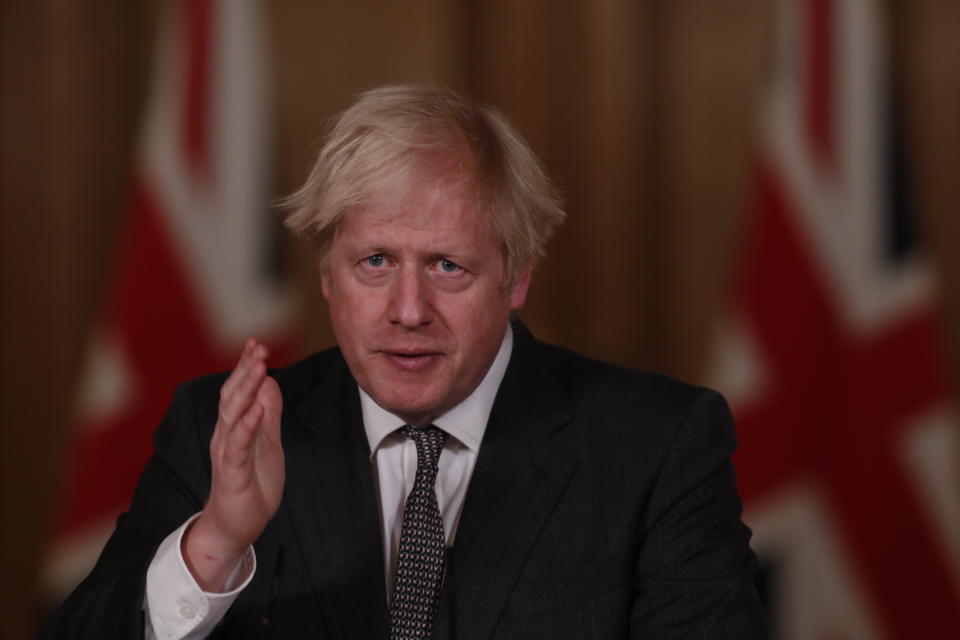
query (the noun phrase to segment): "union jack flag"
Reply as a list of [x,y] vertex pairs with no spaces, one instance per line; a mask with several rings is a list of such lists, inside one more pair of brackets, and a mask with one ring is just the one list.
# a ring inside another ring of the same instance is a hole
[[917,239],[909,205],[909,181],[898,138],[895,87],[888,72],[890,22],[875,0],[780,0],[777,15],[776,36],[762,119],[758,168],[733,309],[720,341],[716,383],[729,396],[736,416],[741,447],[735,459],[755,548],[769,566],[775,637],[792,639],[953,637],[960,628],[960,440],[953,417],[945,366],[946,352],[933,275]]
[[289,339],[288,298],[273,268],[278,226],[269,213],[271,149],[268,122],[267,60],[258,1],[252,0],[177,0],[166,3],[166,21],[159,33],[151,89],[127,208],[101,321],[91,341],[86,369],[81,382],[77,426],[63,495],[61,514],[48,558],[45,580],[52,599],[66,594],[89,571],[113,527],[116,516],[127,507],[136,481],[152,450],[151,437],[178,382],[201,373],[232,368],[245,336],[253,335],[273,346],[273,356],[280,358]]

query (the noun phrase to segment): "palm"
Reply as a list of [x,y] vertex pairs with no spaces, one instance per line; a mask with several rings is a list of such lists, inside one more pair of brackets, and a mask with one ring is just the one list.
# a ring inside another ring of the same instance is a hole
[[192,574],[204,590],[220,590],[248,547],[258,538],[278,508],[282,496],[285,475],[281,433],[282,396],[276,381],[266,375],[267,349],[252,339],[247,341],[237,366],[221,388],[218,418],[210,444],[211,486],[209,498],[202,512],[187,531],[182,542],[185,559]]
[[253,450],[253,489],[259,496],[258,500],[261,504],[262,515],[269,519],[276,511],[282,496],[285,477],[284,455],[280,435],[280,422],[282,403],[279,387],[274,379],[267,377],[258,394],[258,400],[264,407],[264,416],[261,427],[254,433]]
[[210,498],[204,510],[217,534],[237,547],[245,547],[256,539],[277,510],[283,491],[285,472],[280,430],[282,399],[276,380],[267,376],[264,361],[267,352],[262,346],[247,346],[240,361],[221,391],[220,414],[211,444],[212,484]]

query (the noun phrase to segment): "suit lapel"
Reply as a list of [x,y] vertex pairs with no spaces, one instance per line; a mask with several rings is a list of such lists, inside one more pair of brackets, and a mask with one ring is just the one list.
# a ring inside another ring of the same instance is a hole
[[385,638],[387,633],[387,609],[379,514],[370,465],[369,448],[363,430],[357,387],[341,359],[317,385],[314,390],[293,412],[284,434],[288,473],[285,488],[287,503],[296,507],[289,510],[305,563],[328,629],[335,638]]
[[563,401],[549,371],[536,360],[533,339],[522,325],[515,325],[515,347],[486,430],[458,528],[451,560],[455,578],[452,597],[443,600],[438,616],[453,623],[459,640],[478,640],[489,637],[543,526],[571,476],[575,465],[573,458],[552,443],[550,434],[570,420]]

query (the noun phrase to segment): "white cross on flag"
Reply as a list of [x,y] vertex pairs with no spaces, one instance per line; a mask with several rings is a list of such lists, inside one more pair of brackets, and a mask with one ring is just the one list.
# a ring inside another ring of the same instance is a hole
[[909,181],[901,151],[886,37],[890,24],[874,0],[782,0],[779,4],[772,69],[761,126],[762,142],[732,314],[720,340],[716,383],[731,400],[742,445],[735,458],[748,523],[755,531],[754,547],[769,565],[775,637],[795,639],[953,638],[960,625],[960,440],[951,409],[945,366],[946,351],[932,274],[915,236],[909,209]]
[[132,184],[101,319],[91,345],[80,387],[78,418],[55,538],[48,560],[45,580],[53,597],[63,596],[88,572],[120,513],[127,507],[137,478],[152,451],[151,438],[177,383],[192,376],[232,368],[247,335],[269,343],[276,358],[289,340],[286,298],[270,268],[278,227],[269,208],[271,147],[268,133],[267,62],[258,2],[251,0],[176,0],[165,4],[167,19],[159,33],[151,89]]

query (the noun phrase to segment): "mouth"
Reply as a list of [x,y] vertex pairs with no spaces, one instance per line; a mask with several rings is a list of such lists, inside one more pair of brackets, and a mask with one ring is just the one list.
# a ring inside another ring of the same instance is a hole
[[404,371],[415,372],[424,370],[430,367],[434,364],[442,357],[442,353],[433,351],[397,351],[385,350],[380,352],[390,364]]

